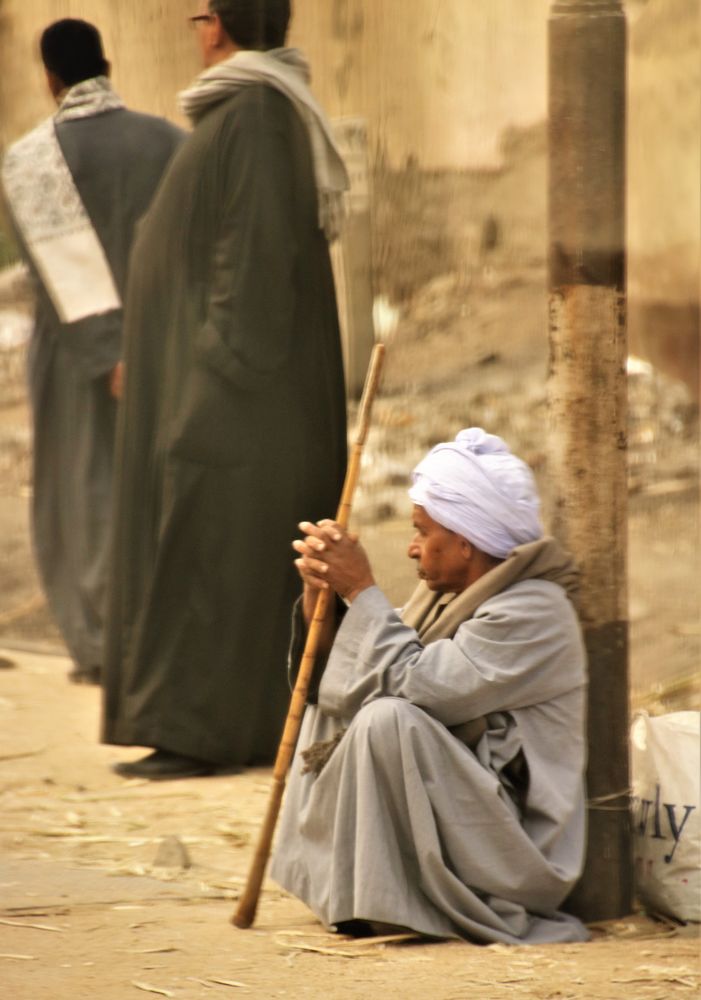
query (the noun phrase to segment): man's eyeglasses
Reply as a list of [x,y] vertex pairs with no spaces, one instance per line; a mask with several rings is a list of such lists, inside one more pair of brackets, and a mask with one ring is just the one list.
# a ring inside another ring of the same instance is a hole
[[188,17],[189,22],[193,25],[199,22],[208,22],[212,20],[214,16],[213,14],[201,14]]

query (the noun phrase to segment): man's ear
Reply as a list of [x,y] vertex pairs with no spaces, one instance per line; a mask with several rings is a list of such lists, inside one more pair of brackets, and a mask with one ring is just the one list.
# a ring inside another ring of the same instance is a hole
[[461,549],[461,553],[466,563],[469,562],[474,558],[475,548],[468,540],[461,536],[460,535]]
[[46,74],[47,84],[53,99],[58,100],[59,96],[66,88],[65,84],[53,71],[46,69]]
[[211,29],[212,31],[212,40],[216,48],[222,48],[231,44],[231,40],[222,23],[220,16],[216,13],[212,13]]

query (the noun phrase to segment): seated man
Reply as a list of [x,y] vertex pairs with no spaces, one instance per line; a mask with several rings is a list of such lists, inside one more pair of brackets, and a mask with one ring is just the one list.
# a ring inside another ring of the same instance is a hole
[[573,565],[552,538],[544,538],[538,514],[539,502],[531,471],[498,438],[474,427],[432,450],[413,472],[414,537],[408,548],[422,582],[399,614],[375,584],[369,562],[356,537],[330,521],[300,525],[306,537],[294,543],[305,588],[303,607],[307,623],[320,588],[330,588],[349,605],[336,632],[318,689],[318,703],[307,706],[288,789],[271,874],[280,884],[303,900],[326,925],[362,934],[390,924],[436,937],[460,937],[487,942],[536,943],[586,940],[586,931],[576,919],[557,910],[581,873],[585,840],[585,656],[576,615],[568,596],[577,579]]

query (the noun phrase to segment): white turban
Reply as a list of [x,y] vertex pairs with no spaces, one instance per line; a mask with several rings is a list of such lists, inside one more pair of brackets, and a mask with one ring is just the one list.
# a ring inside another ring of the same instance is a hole
[[518,545],[539,539],[544,535],[538,512],[540,503],[532,472],[524,462],[512,454],[502,439],[476,427],[461,431],[453,442],[441,443],[434,447],[413,472],[413,485],[408,494],[415,504],[423,507],[434,521],[464,537],[486,553],[502,560]]

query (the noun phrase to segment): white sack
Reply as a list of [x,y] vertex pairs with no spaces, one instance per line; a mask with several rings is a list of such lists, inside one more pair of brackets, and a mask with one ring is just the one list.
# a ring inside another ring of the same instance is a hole
[[648,910],[663,913],[683,921],[701,921],[701,822],[699,816],[701,757],[701,712],[680,712],[657,717],[641,714],[634,721],[631,734],[633,793],[632,803],[636,883],[639,899]]

